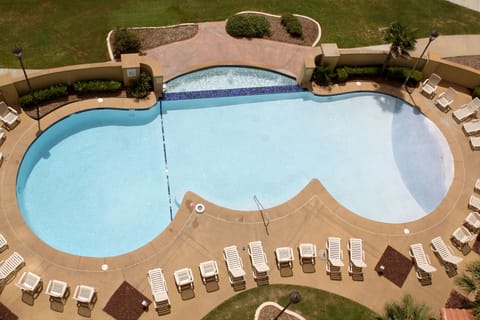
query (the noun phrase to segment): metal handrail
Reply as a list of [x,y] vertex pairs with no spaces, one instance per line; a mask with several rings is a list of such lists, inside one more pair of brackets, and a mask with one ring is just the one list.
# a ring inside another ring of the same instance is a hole
[[270,218],[269,216],[266,212],[262,204],[261,203],[258,199],[256,195],[254,195],[253,198],[257,206],[257,208],[260,213],[267,235],[269,235],[268,226],[270,222]]

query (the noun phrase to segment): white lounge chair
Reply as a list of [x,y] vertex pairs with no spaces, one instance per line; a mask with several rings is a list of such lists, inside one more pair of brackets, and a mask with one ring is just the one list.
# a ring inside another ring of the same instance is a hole
[[8,282],[25,264],[24,258],[17,252],[13,252],[4,262],[0,264],[0,284]]
[[233,246],[225,247],[223,252],[224,254],[224,259],[226,263],[229,274],[229,280],[233,287],[236,288],[245,287],[245,281],[244,277],[246,273],[245,273],[242,260],[239,255],[237,248],[234,244]]
[[471,212],[466,216],[465,221],[466,226],[471,232],[475,233],[479,231],[477,230],[480,230],[480,214],[477,212]]
[[468,206],[476,211],[480,211],[480,198],[474,195],[471,195]]
[[432,266],[428,256],[424,251],[423,247],[424,246],[420,243],[410,245],[410,255],[413,259],[416,267],[416,273],[417,279],[421,281],[424,284],[431,284],[431,273],[438,270]]
[[464,259],[453,254],[451,249],[448,247],[440,236],[438,236],[431,240],[431,248],[444,263],[448,263],[456,268],[457,264],[464,260]]
[[37,293],[40,288],[41,291],[42,286],[41,282],[41,277],[32,272],[27,271],[29,272],[24,272],[20,278],[15,285],[23,291],[21,292],[25,292],[33,296]]
[[218,266],[216,261],[215,260],[211,260],[209,261],[203,262],[199,264],[200,273],[202,278],[202,282],[207,285],[207,282],[218,281]]
[[329,237],[327,240],[326,246],[328,258],[328,262],[332,265],[337,267],[341,267],[344,266],[343,259],[343,253],[341,249],[341,239],[336,237]]
[[49,296],[49,300],[52,302],[53,301],[58,301],[64,304],[66,300],[68,289],[68,285],[66,282],[58,280],[50,280],[48,283],[45,293]]
[[451,103],[453,102],[456,95],[456,91],[451,87],[450,87],[446,90],[448,91],[443,92],[439,95],[435,101],[435,103],[439,109],[445,112],[447,112],[450,108]]
[[480,133],[480,119],[477,119],[473,120],[463,124],[462,127],[462,128],[464,132],[467,136],[474,135]]
[[77,307],[86,307],[91,310],[95,303],[97,298],[96,296],[96,292],[95,288],[90,286],[84,285],[77,285],[73,294],[72,299],[76,300],[77,302]]
[[264,281],[268,280],[268,272],[270,269],[268,265],[267,258],[264,252],[263,247],[261,241],[255,241],[253,242],[249,242],[248,247],[248,251],[251,261],[253,268],[253,276],[257,281]]
[[317,251],[316,245],[311,243],[300,243],[298,247],[300,264],[302,265],[306,263],[314,265],[315,263],[315,259]]
[[0,253],[4,251],[8,248],[8,243],[4,236],[1,233],[0,236]]
[[478,178],[475,183],[474,187],[474,191],[476,192],[480,192],[480,178]]
[[452,116],[459,122],[461,122],[469,118],[474,115],[475,115],[476,111],[480,108],[480,99],[476,96],[473,100],[463,106],[452,113]]
[[181,292],[188,289],[193,289],[193,282],[194,280],[192,270],[189,268],[184,268],[177,270],[174,272],[174,276],[176,283],[178,291]]
[[429,78],[425,80],[422,84],[422,93],[426,93],[430,98],[434,95],[439,83],[440,83],[441,79],[441,77],[434,73],[432,73]]
[[476,235],[471,233],[466,227],[462,226],[454,230],[452,234],[451,239],[452,243],[465,255],[469,253],[471,249],[469,245],[470,241],[476,238]]
[[293,253],[293,249],[290,247],[278,247],[280,248],[276,248],[275,253],[277,264],[278,269],[281,269],[287,267],[291,269],[292,267],[293,269],[293,262],[294,258]]
[[12,129],[14,126],[20,122],[20,118],[16,110],[7,105],[4,101],[0,101],[0,119],[4,124],[4,125],[7,129],[8,130]]
[[351,265],[349,270],[351,274],[353,271],[352,267],[360,268],[364,268],[367,266],[365,262],[365,256],[363,248],[363,243],[362,239],[356,238],[350,238],[348,243],[348,247]]
[[156,268],[148,271],[148,280],[151,290],[152,295],[154,299],[155,304],[155,308],[157,312],[161,312],[168,313],[170,310],[170,300],[168,294],[168,289],[163,272],[161,268]]
[[470,144],[473,150],[479,150],[480,148],[480,137],[470,137]]

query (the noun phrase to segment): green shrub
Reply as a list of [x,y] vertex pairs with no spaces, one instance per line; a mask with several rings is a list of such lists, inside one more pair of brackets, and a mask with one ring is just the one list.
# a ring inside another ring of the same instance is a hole
[[34,103],[40,103],[57,98],[67,96],[68,94],[68,86],[62,83],[60,84],[56,84],[46,88],[35,90],[31,93],[26,94],[20,97],[20,103],[22,107],[29,107],[34,105]]
[[[386,75],[387,79],[393,80],[395,81],[404,82],[407,77],[409,76],[410,72],[410,68],[402,67],[388,67],[386,70]],[[408,87],[409,86],[415,87],[421,80],[423,76],[423,72],[416,70],[414,70],[411,74],[407,83]]]
[[303,39],[303,29],[301,24],[298,18],[292,14],[286,14],[281,16],[281,23],[286,29],[286,30],[291,36],[301,38]]
[[319,66],[314,69],[314,71],[312,75],[312,81],[319,85],[326,86],[328,86],[332,84],[334,79],[335,79],[336,75],[328,66]]
[[341,67],[336,69],[337,79],[340,82],[346,82],[348,79],[349,75],[345,68]]
[[478,97],[480,98],[480,87],[475,87],[473,90],[472,96],[473,98]]
[[242,14],[231,16],[228,20],[226,26],[226,30],[228,34],[234,37],[244,37],[251,38],[253,37],[260,38],[264,36],[268,36],[270,33],[270,25],[268,21],[264,16],[252,15],[247,15]]
[[120,58],[121,54],[130,53],[138,53],[141,48],[141,43],[136,33],[132,32],[125,28],[117,28],[114,32],[114,54],[116,58]]
[[378,76],[380,75],[381,67],[379,66],[345,66],[344,68],[348,75],[351,76],[367,77],[372,76]]
[[116,91],[120,89],[122,85],[122,83],[118,81],[110,80],[91,80],[87,81],[78,81],[74,83],[74,88],[75,92],[79,93],[98,92],[103,92]]
[[143,72],[141,72],[139,77],[137,79],[133,80],[131,86],[130,86],[128,91],[130,95],[136,98],[143,98],[147,96],[152,87],[151,82],[151,78],[147,73]]

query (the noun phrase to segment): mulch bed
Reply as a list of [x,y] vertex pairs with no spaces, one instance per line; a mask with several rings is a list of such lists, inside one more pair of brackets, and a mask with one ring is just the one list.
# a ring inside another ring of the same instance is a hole
[[[267,305],[262,308],[259,314],[259,320],[270,320],[272,319],[279,314],[281,310],[273,306],[269,305]],[[280,320],[298,320],[298,318],[293,316],[286,313],[284,313],[277,319]]]
[[139,291],[128,283],[125,280],[115,292],[109,300],[103,310],[117,320],[137,320],[145,311],[142,305],[142,301],[145,300],[149,303],[147,304],[150,305],[152,301],[148,299]]
[[1,303],[0,304],[0,319],[3,320],[17,320],[18,318],[18,316],[17,316],[13,313],[5,306]]
[[[387,246],[384,252],[379,261],[375,267],[375,270],[389,280],[399,287],[402,287],[405,281],[413,266],[413,262],[408,258],[390,246]],[[384,270],[379,269],[382,264],[384,266]]]
[[471,307],[471,301],[469,300],[464,296],[453,289],[450,293],[450,295],[445,305],[446,308],[460,309],[464,309],[469,307],[470,305]]

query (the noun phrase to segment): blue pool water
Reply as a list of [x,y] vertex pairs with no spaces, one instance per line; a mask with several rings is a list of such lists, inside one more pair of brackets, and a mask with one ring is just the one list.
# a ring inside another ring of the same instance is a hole
[[201,91],[211,89],[219,90],[223,89],[246,88],[252,88],[272,86],[296,85],[296,80],[274,72],[256,68],[238,67],[229,66],[225,67],[220,66],[205,69],[179,76],[169,81],[166,85],[166,90],[168,93],[177,92],[184,92]]
[[186,190],[190,190],[220,205],[234,209],[255,210],[254,194],[267,207],[278,205],[294,196],[313,178],[319,179],[338,202],[352,211],[369,219],[385,222],[399,223],[418,219],[435,209],[443,199],[453,180],[453,159],[446,140],[435,125],[404,102],[391,96],[374,93],[359,93],[330,97],[320,97],[305,92],[286,94],[161,102],[166,145],[162,146],[162,130],[159,104],[147,111],[96,110],[79,113],[59,122],[41,135],[27,152],[18,174],[17,191],[21,211],[27,223],[40,238],[56,249],[78,255],[100,257],[122,254],[140,247],[161,233],[170,221],[166,175],[167,169],[172,196],[180,198]]

